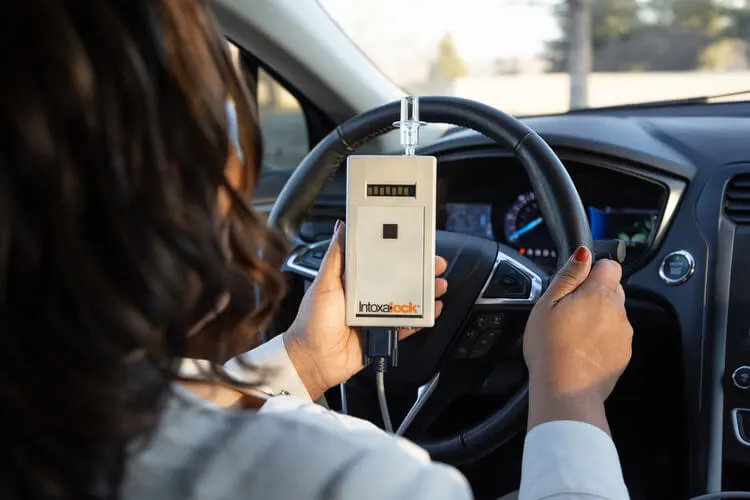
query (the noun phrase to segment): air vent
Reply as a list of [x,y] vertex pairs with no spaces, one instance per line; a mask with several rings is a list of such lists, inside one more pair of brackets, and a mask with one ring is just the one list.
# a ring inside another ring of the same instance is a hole
[[725,194],[724,207],[725,214],[732,220],[739,224],[750,224],[750,174],[742,174],[732,178],[727,186]]

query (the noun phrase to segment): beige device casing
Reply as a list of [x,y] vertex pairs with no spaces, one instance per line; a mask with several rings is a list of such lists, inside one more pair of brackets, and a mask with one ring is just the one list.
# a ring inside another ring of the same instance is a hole
[[435,274],[436,178],[436,158],[424,156],[349,156],[347,163],[347,210],[345,280],[347,325],[362,327],[429,327],[434,326]]

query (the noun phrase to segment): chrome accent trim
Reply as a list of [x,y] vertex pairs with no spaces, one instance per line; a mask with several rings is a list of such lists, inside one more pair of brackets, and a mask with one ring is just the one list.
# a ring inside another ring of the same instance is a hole
[[[499,247],[497,253],[491,272],[480,293],[475,303],[477,305],[523,305],[528,304],[533,305],[538,301],[542,294],[542,277],[537,274],[527,267],[503,252]],[[500,263],[507,262],[517,270],[531,279],[531,289],[528,298],[484,298],[483,296],[490,284]]]
[[[683,284],[691,278],[695,272],[696,264],[692,254],[685,250],[677,250],[669,253],[663,258],[659,267],[659,276],[667,285],[676,286]],[[674,255],[681,255],[687,259],[689,266],[688,272],[682,277],[678,279],[671,278],[667,276],[664,270],[664,266],[667,260]]]
[[440,377],[440,372],[438,372],[427,383],[419,387],[417,391],[417,398],[402,422],[396,431],[395,435],[403,435],[413,422],[417,415],[436,388]]
[[733,383],[735,387],[741,390],[750,390],[750,386],[744,387],[737,383],[736,376],[737,372],[742,369],[744,368],[748,368],[749,367],[744,365],[735,369],[731,376],[732,380]]
[[293,251],[286,260],[282,269],[292,271],[304,277],[311,279],[315,279],[318,273],[318,269],[311,268],[298,264],[297,261],[302,255],[314,249],[322,246],[327,247],[330,240],[325,240],[300,247]]
[[670,224],[676,213],[677,208],[686,188],[686,183],[662,176],[657,176],[652,174],[649,178],[657,181],[663,184],[667,187],[669,194],[662,214],[662,218],[653,239],[652,246],[656,246],[663,238]]
[[739,412],[742,411],[746,412],[750,412],[750,409],[740,408],[734,408],[731,412],[732,425],[735,437],[740,444],[745,446],[750,447],[750,442],[742,438],[742,436],[739,427]]

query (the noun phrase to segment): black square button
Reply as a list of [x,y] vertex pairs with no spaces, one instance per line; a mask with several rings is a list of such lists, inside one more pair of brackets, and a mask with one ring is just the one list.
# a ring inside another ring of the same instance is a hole
[[398,239],[398,224],[383,224],[383,239]]

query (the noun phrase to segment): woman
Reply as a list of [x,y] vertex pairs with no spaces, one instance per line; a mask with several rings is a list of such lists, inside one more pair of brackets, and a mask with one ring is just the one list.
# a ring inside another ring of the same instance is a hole
[[[294,326],[280,338],[249,353],[252,370],[234,361],[225,371],[215,364],[213,380],[237,383],[236,377],[265,383],[273,392],[290,392],[302,398],[274,397],[259,411],[223,411],[176,386],[180,368],[197,344],[210,345],[215,362],[241,350],[275,312],[284,290],[278,269],[282,246],[246,204],[258,174],[259,142],[256,113],[234,71],[221,34],[202,1],[190,0],[28,0],[7,5],[0,21],[0,61],[5,69],[0,111],[3,135],[0,175],[0,323],[5,353],[0,382],[2,436],[0,494],[4,499],[433,498],[470,498],[468,484],[454,469],[431,463],[420,449],[352,419],[342,419],[307,402],[361,369],[359,336],[344,326],[341,284],[342,227],[338,228],[318,279],[305,298]],[[630,337],[616,263],[598,264],[591,273],[591,254],[578,250],[529,318],[524,349],[532,385],[526,458],[554,441],[544,459],[526,465],[522,498],[560,493],[561,482],[533,481],[540,473],[570,477],[569,466],[589,467],[588,476],[567,489],[614,499],[626,497],[602,405],[629,359]],[[225,104],[232,101],[237,109],[242,161],[230,143]],[[600,451],[597,461],[568,450],[563,441],[573,437]]]

